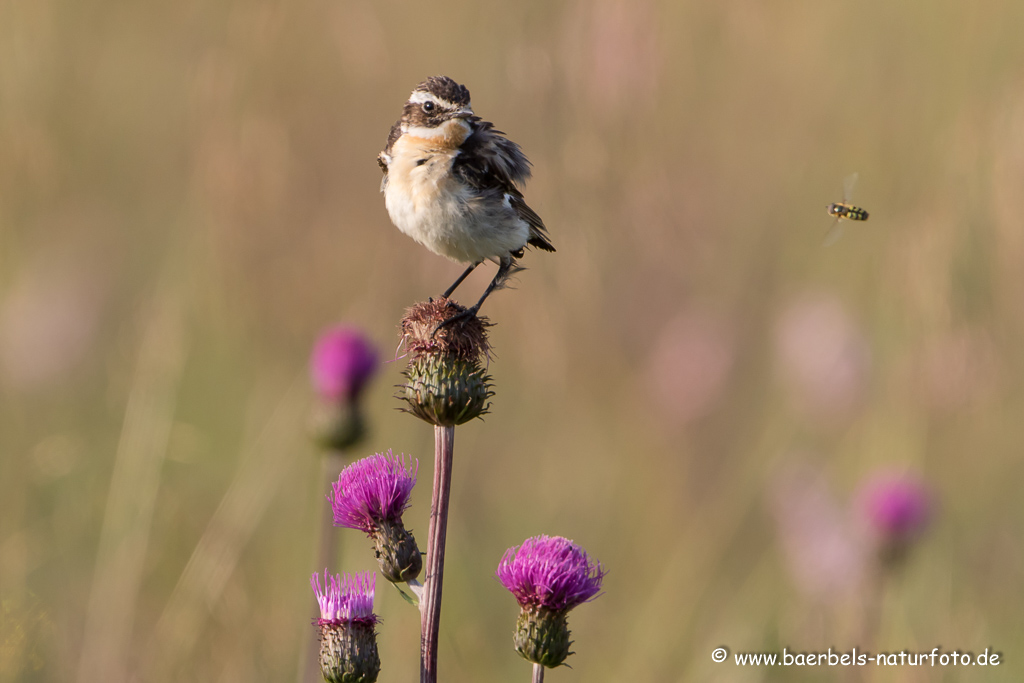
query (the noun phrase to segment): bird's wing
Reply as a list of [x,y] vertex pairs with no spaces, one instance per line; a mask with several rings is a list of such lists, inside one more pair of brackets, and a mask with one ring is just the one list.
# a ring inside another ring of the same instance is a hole
[[386,145],[384,150],[378,154],[377,161],[383,172],[386,175],[388,171],[388,166],[390,162],[392,149],[394,144],[401,135],[401,120],[398,120],[390,129]]
[[494,129],[492,124],[474,117],[471,121],[475,131],[465,140],[453,162],[452,171],[464,182],[483,194],[493,195],[496,199],[506,201],[522,220],[530,226],[530,245],[549,251],[555,251],[547,236],[547,231],[542,219],[526,203],[518,185],[530,177],[530,164],[518,145],[506,138],[502,132]]
[[495,130],[490,122],[482,121],[476,116],[469,120],[474,130],[463,143],[460,152],[453,165],[453,172],[464,174],[465,181],[477,187],[505,186],[514,187],[524,182],[530,177],[530,164],[518,145],[507,139],[501,131]]
[[546,227],[537,213],[526,204],[521,194],[517,192],[505,194],[510,204],[522,220],[529,224],[530,230],[529,244],[546,251],[554,252],[555,248],[549,239]]
[[384,150],[378,154],[377,159],[378,164],[382,170],[383,176],[380,187],[380,191],[384,192],[387,186],[389,165],[391,161],[391,154],[393,146],[396,141],[401,135],[401,119],[391,127],[386,145]]

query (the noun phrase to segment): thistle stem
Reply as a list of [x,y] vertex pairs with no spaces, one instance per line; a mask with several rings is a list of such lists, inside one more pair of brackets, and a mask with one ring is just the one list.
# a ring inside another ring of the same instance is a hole
[[538,663],[533,663],[532,683],[543,683],[544,679],[544,671],[545,667]]
[[447,523],[454,447],[454,427],[435,426],[435,455],[431,510],[429,524],[425,574],[422,598],[420,602],[421,616],[421,683],[437,683],[437,655]]
[[[859,640],[865,651],[871,651],[875,647],[882,622],[882,616],[885,599],[886,577],[883,567],[874,566],[863,587],[862,609]],[[850,667],[848,681],[856,683],[866,680],[865,673],[861,667]]]
[[[333,507],[321,503],[320,508],[326,512],[321,515],[317,555],[317,570],[334,568],[338,550],[338,534],[333,525]],[[305,654],[299,668],[299,681],[303,683],[317,683],[322,680],[321,668],[314,663],[319,662],[320,650],[320,638],[316,629],[309,629]],[[345,465],[345,454],[339,450],[331,450],[324,453],[321,459],[321,470],[318,489],[322,492],[332,490],[331,486]],[[313,613],[314,620],[320,616],[319,608],[314,602]]]
[[[319,545],[319,561],[318,568],[332,568],[336,560],[339,535],[334,527],[333,507],[329,504],[320,506],[324,511],[321,522]],[[344,469],[346,460],[344,452],[337,450],[330,450],[321,458],[321,490],[328,493],[332,492],[332,485],[337,479],[342,469]]]

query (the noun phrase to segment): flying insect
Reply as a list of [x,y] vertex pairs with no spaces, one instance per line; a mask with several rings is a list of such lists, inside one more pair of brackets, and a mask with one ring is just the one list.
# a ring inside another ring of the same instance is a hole
[[866,221],[869,216],[867,211],[859,207],[852,205],[852,191],[858,177],[858,173],[854,173],[845,178],[843,189],[843,201],[829,204],[826,208],[829,215],[835,218],[825,238],[823,246],[829,246],[839,239],[842,233],[844,220]]

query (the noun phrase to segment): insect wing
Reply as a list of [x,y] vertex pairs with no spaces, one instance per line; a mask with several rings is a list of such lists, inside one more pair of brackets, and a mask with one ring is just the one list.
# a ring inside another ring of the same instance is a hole
[[835,243],[840,237],[843,231],[843,222],[842,217],[837,216],[835,220],[826,235],[823,242],[823,247],[828,247]]
[[843,188],[843,203],[848,204],[852,204],[853,194],[853,190],[859,176],[859,173],[855,172],[845,178]]

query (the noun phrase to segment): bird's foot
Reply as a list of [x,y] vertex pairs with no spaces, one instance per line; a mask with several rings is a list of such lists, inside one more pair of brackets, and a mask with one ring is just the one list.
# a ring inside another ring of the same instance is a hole
[[[445,306],[449,308],[458,308],[460,307],[458,303],[444,294],[436,298],[439,301],[443,301]],[[433,297],[428,297],[428,303],[433,303],[436,299]]]
[[[475,306],[465,309],[458,313],[438,323],[431,334],[431,338],[435,336],[443,328],[451,325],[457,322],[466,320],[475,317],[480,307],[479,303]],[[448,306],[459,306],[453,302],[449,301]]]

